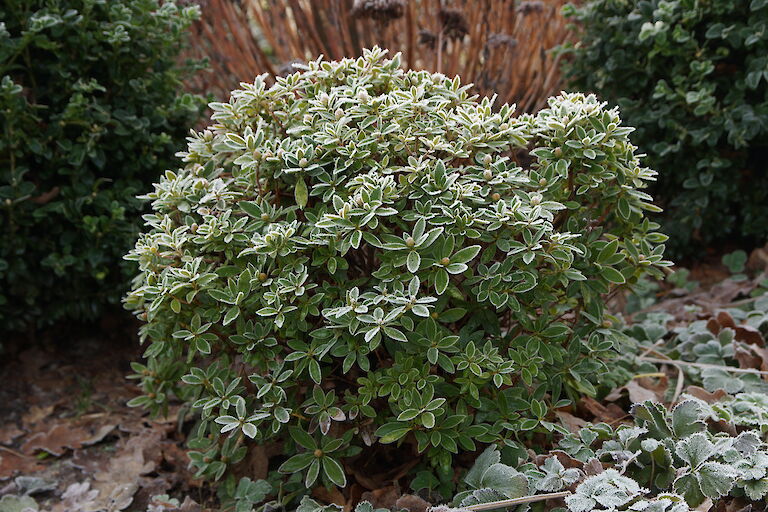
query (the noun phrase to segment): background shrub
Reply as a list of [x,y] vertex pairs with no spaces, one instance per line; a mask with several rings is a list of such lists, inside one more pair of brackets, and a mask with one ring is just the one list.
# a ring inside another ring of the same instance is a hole
[[649,164],[662,172],[658,183],[652,191],[668,214],[662,228],[671,236],[670,245],[677,253],[690,252],[703,245],[746,237],[759,241],[765,236],[768,223],[768,175],[763,157],[768,146],[768,3],[762,0],[702,2],[691,0],[645,0],[640,2],[596,0],[571,9],[569,13],[581,28],[580,42],[573,50],[573,59],[565,69],[575,88],[596,92],[603,99],[618,104],[628,122],[638,128],[635,142],[648,156]]
[[[660,275],[664,238],[642,212],[656,209],[641,189],[656,173],[641,167],[616,110],[608,110],[593,96],[574,94],[551,99],[549,109],[515,118],[508,104],[492,110],[492,100],[471,98],[458,80],[422,71],[403,71],[377,47],[356,60],[310,62],[306,71],[281,78],[267,89],[264,76],[234,92],[229,103],[212,103],[214,125],[190,138],[184,169],[166,173],[150,195],[155,213],[146,217],[148,229],[128,256],[142,268],[126,303],[145,323],[140,334],[149,341],[147,365],[133,365],[145,394],[131,402],[159,411],[176,395],[201,415],[190,444],[192,461],[202,475],[218,478],[255,443],[284,441],[283,473],[305,475],[305,483],[346,484],[344,465],[362,465],[374,458],[396,464],[418,452],[425,456],[416,470],[432,469],[451,488],[453,454],[495,441],[514,445],[529,431],[551,432],[550,410],[594,389],[592,383],[615,347],[603,312],[604,296],[647,274]],[[529,149],[525,168],[511,158]],[[379,446],[397,442],[401,450]]]
[[8,0],[0,4],[0,121],[3,130],[0,145],[0,321],[5,328],[21,327],[34,320],[42,323],[65,317],[92,318],[107,301],[118,302],[125,281],[118,264],[138,232],[138,213],[142,205],[134,196],[161,170],[169,167],[187,128],[201,112],[201,98],[180,94],[182,70],[176,63],[185,32],[197,15],[197,8],[178,8],[174,3],[151,0],[102,0],[30,1]]

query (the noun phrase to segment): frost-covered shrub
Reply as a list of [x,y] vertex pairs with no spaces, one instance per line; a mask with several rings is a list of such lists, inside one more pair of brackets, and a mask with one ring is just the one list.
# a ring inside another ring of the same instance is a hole
[[[611,332],[603,314],[604,296],[667,264],[662,258],[664,238],[642,212],[655,209],[641,189],[656,173],[641,166],[618,115],[591,96],[570,93],[553,99],[545,111],[515,118],[512,107],[470,97],[457,78],[404,70],[377,48],[356,59],[315,63],[267,88],[263,76],[233,93],[229,103],[213,103],[213,125],[190,136],[182,170],[167,172],[149,195],[155,213],[145,216],[148,228],[128,257],[142,269],[126,302],[145,323],[140,333],[149,343],[147,365],[134,365],[145,394],[132,402],[158,411],[175,395],[200,415],[190,454],[201,475],[219,477],[254,444],[282,441],[289,457],[279,469],[286,473],[305,472],[307,486],[318,480],[342,486],[347,482],[343,465],[355,465],[358,455],[397,458],[412,451],[426,456],[415,470],[429,468],[450,483],[452,455],[488,442],[513,441],[526,431],[550,428],[548,409],[593,389],[592,383],[613,351]],[[381,444],[398,443],[405,451],[376,452]]]

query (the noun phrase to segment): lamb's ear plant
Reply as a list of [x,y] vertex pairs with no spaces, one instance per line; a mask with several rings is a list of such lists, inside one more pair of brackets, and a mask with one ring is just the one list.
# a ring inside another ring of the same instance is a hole
[[190,443],[192,463],[200,476],[219,478],[254,445],[281,442],[287,457],[274,461],[284,474],[303,473],[306,484],[343,485],[349,481],[347,469],[376,455],[384,464],[421,454],[413,473],[433,472],[451,488],[452,458],[459,450],[476,450],[489,443],[515,444],[530,432],[552,432],[552,408],[594,391],[594,380],[615,353],[613,334],[603,308],[605,296],[632,285],[643,275],[661,276],[665,238],[643,212],[657,210],[642,189],[656,173],[642,166],[616,109],[608,109],[593,96],[563,93],[538,114],[513,117],[513,107],[470,96],[458,78],[400,69],[398,56],[389,61],[378,47],[357,58],[334,62],[315,61],[267,88],[264,76],[234,92],[228,103],[214,103],[211,127],[191,134],[182,169],[166,172],[149,195],[154,212],[145,216],[147,228],[128,257],[142,270],[125,302],[145,324],[141,329],[147,363],[133,365],[145,394],[131,402],[160,413],[172,397],[189,405],[198,419]]
[[[569,512],[610,511],[653,511],[684,512],[695,509],[708,499],[714,501],[735,498],[745,502],[761,502],[768,494],[768,451],[761,431],[736,429],[746,416],[755,416],[744,409],[743,404],[754,399],[752,395],[742,394],[711,404],[687,395],[669,411],[660,403],[651,401],[635,404],[631,411],[633,422],[615,427],[604,424],[590,425],[563,437],[559,449],[537,459],[542,461],[539,466],[529,462],[513,467],[500,463],[500,453],[494,445],[482,453],[464,479],[464,483],[469,489],[456,496],[452,505],[460,507],[499,500],[500,493],[489,484],[495,475],[508,474],[504,481],[508,484],[516,479],[511,475],[526,475],[528,483],[519,490],[529,489],[529,495],[565,490],[571,493],[563,498]],[[482,475],[481,484],[477,485],[476,475]],[[764,413],[764,403],[756,407]]]

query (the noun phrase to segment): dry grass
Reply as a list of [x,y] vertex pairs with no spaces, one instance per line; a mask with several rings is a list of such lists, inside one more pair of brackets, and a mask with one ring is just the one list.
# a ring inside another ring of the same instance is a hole
[[403,54],[403,64],[410,68],[442,72],[449,76],[460,75],[463,81],[474,83],[478,94],[487,95],[498,94],[500,101],[517,103],[520,110],[531,112],[540,108],[549,96],[560,91],[558,60],[546,51],[572,37],[559,10],[566,0],[524,1],[498,0],[205,0],[203,7],[203,19],[196,27],[193,36],[194,56],[208,56],[214,69],[190,84],[194,90],[207,91],[223,98],[240,81],[253,79],[255,75],[265,72],[275,75],[290,72],[291,61],[312,59],[321,54],[333,59],[360,55],[362,48],[378,45]]

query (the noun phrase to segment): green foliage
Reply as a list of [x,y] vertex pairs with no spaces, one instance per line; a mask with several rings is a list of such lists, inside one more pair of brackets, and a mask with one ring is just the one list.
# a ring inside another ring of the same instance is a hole
[[[549,109],[515,118],[509,105],[493,110],[491,100],[471,98],[458,79],[402,69],[376,47],[355,60],[309,62],[305,71],[281,78],[268,89],[263,77],[233,93],[230,103],[212,103],[214,125],[190,138],[184,169],[166,173],[150,195],[155,213],[146,216],[148,229],[127,257],[142,269],[125,303],[145,322],[140,336],[149,342],[146,365],[133,364],[145,394],[131,402],[160,412],[173,395],[200,414],[189,454],[200,476],[219,478],[255,444],[281,441],[288,457],[279,469],[287,475],[302,473],[306,484],[345,485],[344,466],[386,443],[391,454],[422,453],[419,485],[452,487],[452,454],[496,441],[513,445],[528,432],[550,432],[556,427],[545,419],[570,398],[593,393],[596,376],[606,369],[604,359],[614,357],[613,331],[604,322],[604,295],[630,285],[646,274],[661,276],[665,236],[642,213],[655,208],[641,188],[656,174],[640,164],[616,110],[608,110],[592,96],[570,94],[551,99]],[[523,168],[513,159],[528,150],[530,165]]]
[[[736,433],[735,410],[744,399],[740,396],[710,405],[692,397],[685,397],[670,412],[660,403],[648,401],[634,405],[631,412],[634,422],[614,427],[604,424],[590,425],[564,437],[560,443],[560,450],[553,451],[538,468],[530,462],[515,468],[498,463],[499,455],[495,447],[487,448],[464,479],[469,488],[475,487],[469,475],[488,472],[524,474],[532,490],[550,492],[569,489],[573,492],[564,498],[569,512],[644,510],[686,512],[698,506],[708,498],[714,501],[728,496],[760,501],[768,494],[768,449],[759,432],[748,430]],[[453,504],[460,507],[499,499],[489,488],[482,493],[466,491],[457,495]],[[467,496],[480,496],[480,500],[467,500]],[[569,469],[565,469],[562,461],[567,461]]]
[[761,0],[727,0],[708,2],[693,0],[590,0],[577,7],[570,6],[566,13],[579,23],[579,44],[567,49],[572,55],[565,72],[577,89],[595,92],[610,103],[619,105],[626,120],[638,128],[635,141],[661,175],[653,192],[667,212],[664,231],[671,236],[670,244],[676,253],[692,253],[702,244],[748,236],[762,242],[768,222],[768,177],[763,160],[768,143],[768,3]]
[[0,6],[0,250],[0,322],[6,329],[53,321],[61,317],[92,318],[106,302],[118,303],[125,279],[118,262],[138,234],[141,203],[134,198],[160,171],[172,165],[174,152],[192,121],[201,113],[201,98],[178,94],[182,70],[177,64],[181,40],[200,10],[196,7],[179,8],[173,3],[154,0],[6,0]]

